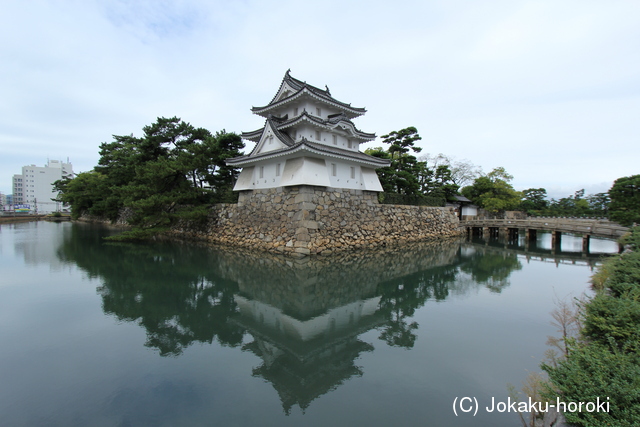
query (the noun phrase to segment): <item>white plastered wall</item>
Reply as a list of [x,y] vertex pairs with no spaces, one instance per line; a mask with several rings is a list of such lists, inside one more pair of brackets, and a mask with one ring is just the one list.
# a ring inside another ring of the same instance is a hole
[[234,191],[272,188],[288,186],[305,185],[373,191],[382,191],[382,187],[374,169],[363,167],[357,164],[330,158],[323,159],[308,157],[289,159],[273,159],[243,169],[234,187]]
[[327,173],[327,168],[324,160],[315,158],[302,157],[287,160],[283,170],[279,186],[307,185],[322,186],[330,186],[330,182]]

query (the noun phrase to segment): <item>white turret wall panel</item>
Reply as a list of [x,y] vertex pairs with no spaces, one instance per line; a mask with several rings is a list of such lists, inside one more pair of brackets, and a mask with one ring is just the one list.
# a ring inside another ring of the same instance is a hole
[[287,160],[279,186],[309,185],[326,187],[331,185],[327,173],[325,161],[321,159],[303,157],[301,158]]
[[330,186],[336,188],[342,188],[364,190],[365,187],[361,179],[360,166],[350,163],[342,161],[338,159],[328,158],[327,161],[327,170],[329,174]]
[[361,170],[362,189],[369,191],[373,191],[382,192],[383,189],[378,178],[377,174],[374,169],[366,168],[362,167]]
[[254,167],[252,166],[243,168],[238,178],[234,187],[233,191],[249,190],[254,189],[253,182],[254,181],[253,176]]

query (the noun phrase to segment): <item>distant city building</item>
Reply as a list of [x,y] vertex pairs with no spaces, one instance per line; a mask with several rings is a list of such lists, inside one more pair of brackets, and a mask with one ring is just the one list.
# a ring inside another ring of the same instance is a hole
[[8,194],[0,193],[0,211],[11,211],[14,209],[14,205],[13,201],[14,199],[13,194]]
[[17,174],[13,176],[12,181],[12,187],[14,199],[14,203],[22,203],[23,199],[23,179],[22,175]]
[[57,160],[49,160],[47,164],[43,167],[39,167],[32,165],[22,167],[22,175],[13,175],[13,205],[28,205],[28,209],[33,213],[50,213],[64,209],[60,203],[52,200],[58,195],[53,190],[52,186],[54,182],[63,178],[70,178],[74,176],[71,163],[67,163]]

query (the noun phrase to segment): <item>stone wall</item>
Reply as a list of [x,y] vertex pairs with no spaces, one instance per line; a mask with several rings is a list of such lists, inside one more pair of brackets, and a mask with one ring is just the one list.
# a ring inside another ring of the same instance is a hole
[[116,221],[112,221],[104,217],[100,217],[91,215],[85,212],[81,214],[77,220],[82,222],[99,223],[106,225],[120,227],[125,228],[129,228],[129,221],[133,215],[133,210],[130,208],[121,208],[118,217]]
[[174,228],[173,234],[179,237],[190,237],[228,245],[261,249],[298,256],[317,254],[329,254],[350,249],[374,247],[409,241],[419,241],[459,235],[459,221],[450,208],[415,206],[383,205],[378,204],[376,192],[307,186],[299,186],[241,192],[238,205],[220,204],[212,208],[207,224],[196,224],[182,223]]

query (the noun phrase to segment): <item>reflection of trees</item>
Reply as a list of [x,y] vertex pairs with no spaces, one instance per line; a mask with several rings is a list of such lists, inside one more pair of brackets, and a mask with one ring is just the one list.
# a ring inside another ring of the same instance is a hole
[[499,293],[510,284],[508,279],[513,271],[520,270],[522,266],[516,254],[505,251],[498,253],[488,251],[478,250],[459,268],[464,272],[470,274],[473,280],[478,283],[486,286],[490,291]]
[[516,255],[507,252],[495,253],[488,251],[476,250],[470,255],[464,256],[460,255],[451,261],[449,265],[436,267],[378,284],[378,292],[381,296],[380,309],[386,319],[386,323],[381,329],[380,339],[384,340],[388,345],[407,348],[412,348],[415,343],[418,326],[417,322],[409,320],[414,316],[416,310],[423,306],[430,299],[438,301],[446,299],[451,291],[458,293],[467,293],[470,289],[469,283],[459,273],[468,273],[472,278],[471,287],[483,285],[493,292],[499,292],[509,285],[509,277],[512,272],[523,268]]
[[332,259],[320,259],[299,265],[273,258],[266,263],[259,257],[212,251],[190,244],[105,244],[102,238],[108,230],[76,223],[58,251],[60,260],[74,262],[92,277],[100,277],[103,285],[99,287],[105,313],[114,314],[119,320],[136,321],[147,331],[147,346],[158,349],[161,355],[178,355],[193,342],[211,342],[215,339],[224,345],[240,345],[244,327],[227,319],[238,310],[234,296],[238,289],[237,283],[259,301],[267,294],[269,303],[283,308],[300,319],[372,295],[380,295],[378,314],[385,319],[379,338],[392,346],[412,348],[416,339],[418,324],[410,319],[429,299],[444,300],[452,290],[460,292],[461,283],[460,272],[468,273],[475,282],[499,293],[508,283],[508,275],[522,267],[515,254],[487,252],[479,249],[467,256],[457,256],[453,247],[435,245],[400,251],[395,255],[370,253],[357,259],[350,257],[346,267]]
[[413,349],[418,333],[418,324],[412,317],[430,300],[441,301],[483,285],[499,290],[508,285],[508,274],[521,267],[515,255],[487,252],[481,248],[460,249],[458,242],[441,242],[370,252],[355,252],[332,257],[309,258],[295,261],[272,254],[258,254],[237,250],[208,249],[191,243],[111,244],[102,241],[107,229],[75,223],[57,253],[61,260],[75,263],[89,275],[101,279],[100,293],[104,312],[126,321],[137,322],[147,333],[146,346],[157,349],[162,356],[178,355],[193,342],[210,343],[216,341],[223,345],[241,346],[245,331],[255,338],[241,347],[261,358],[263,362],[253,370],[253,375],[271,383],[278,394],[287,413],[297,404],[304,411],[313,400],[364,373],[357,363],[363,353],[374,351],[373,345],[358,339],[365,332],[376,328],[380,333],[379,338],[391,346]]
[[103,312],[115,315],[119,320],[136,321],[147,330],[147,346],[158,349],[162,356],[177,355],[194,342],[211,342],[216,338],[221,344],[235,346],[241,343],[243,330],[227,321],[236,308],[233,296],[238,287],[234,282],[223,279],[213,274],[216,259],[211,253],[196,246],[169,244],[142,245],[102,243],[101,237],[105,233],[94,227],[75,225],[71,234],[58,250],[58,256],[65,261],[72,261],[92,277],[99,277],[103,284],[97,289],[103,298]]
[[414,332],[418,327],[417,322],[410,322],[406,320],[413,316],[416,310],[424,305],[428,299],[443,300],[447,297],[449,290],[449,284],[455,282],[457,274],[457,268],[454,264],[438,267],[378,284],[378,291],[381,295],[380,310],[387,319],[386,325],[382,327],[382,331],[379,338],[385,341],[388,345],[408,348],[412,348],[417,337]]

